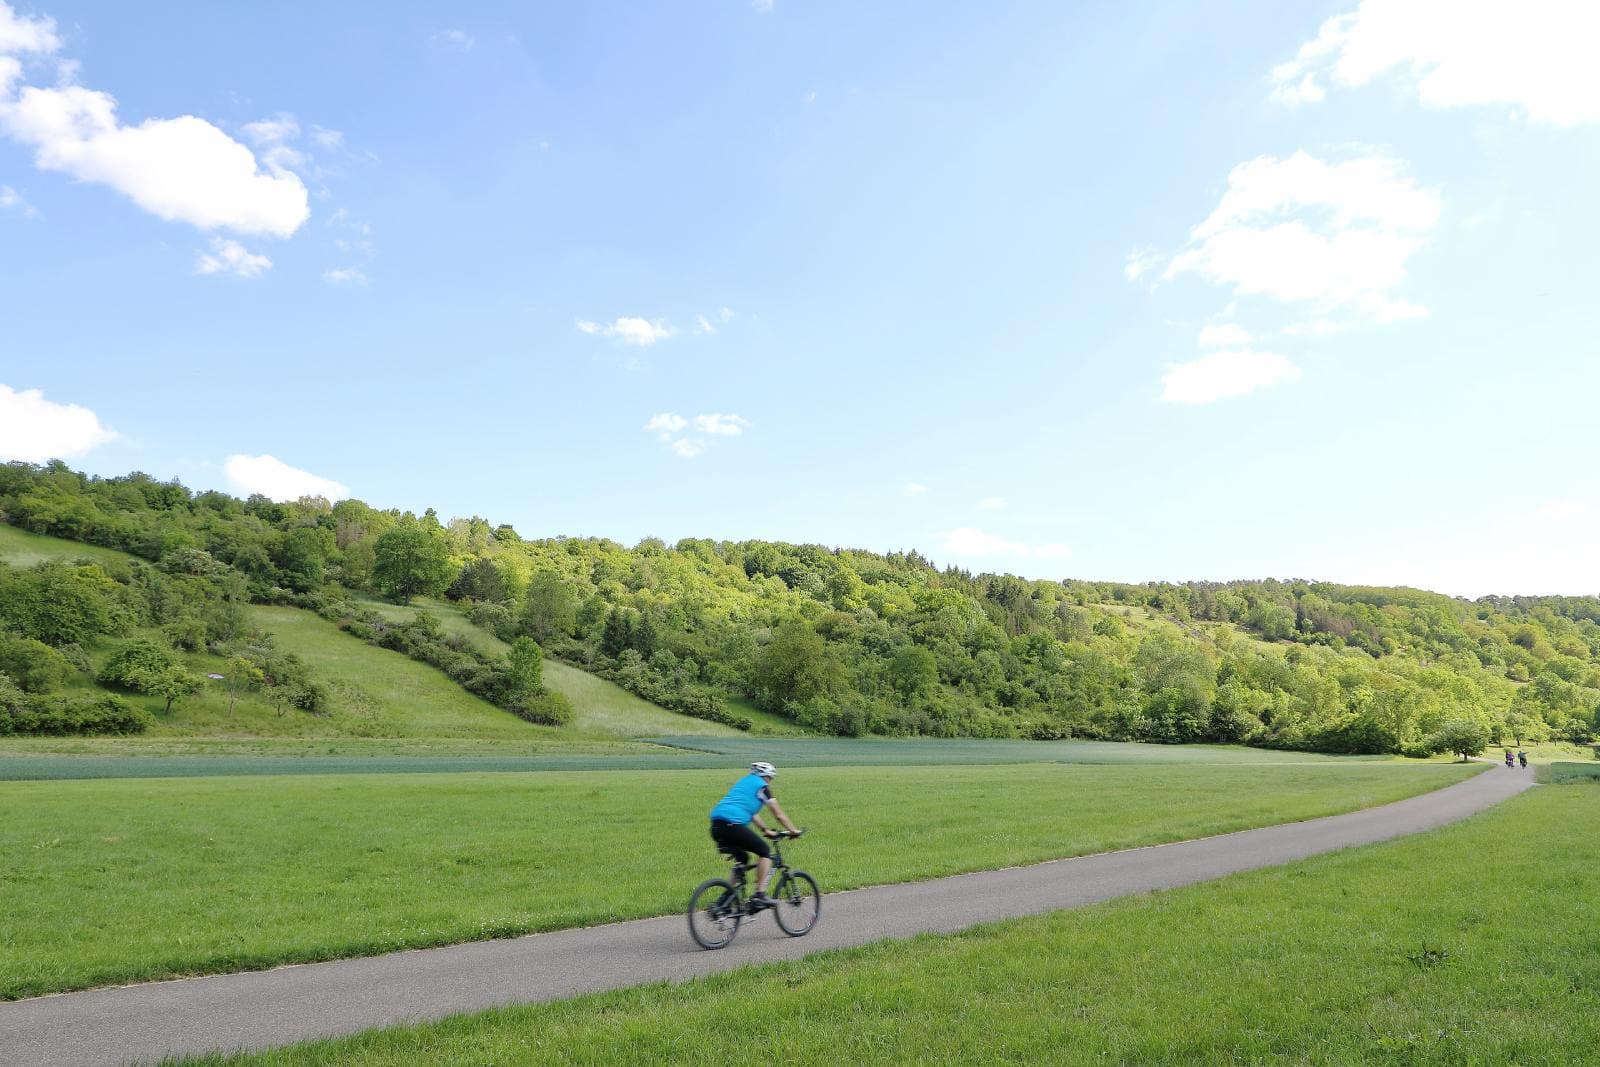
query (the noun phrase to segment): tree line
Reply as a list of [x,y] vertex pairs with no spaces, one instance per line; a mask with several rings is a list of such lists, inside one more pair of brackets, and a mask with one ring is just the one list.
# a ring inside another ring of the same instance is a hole
[[916,551],[887,554],[775,542],[647,539],[630,548],[602,538],[524,538],[508,525],[373,508],[359,501],[239,499],[138,475],[90,479],[61,465],[0,467],[0,518],[24,528],[127,550],[156,563],[198,551],[243,584],[250,599],[310,606],[358,633],[371,625],[348,600],[350,591],[376,592],[399,601],[439,594],[460,602],[473,621],[512,642],[520,638],[672,708],[740,724],[739,698],[820,731],[843,734],[1126,739],[1169,743],[1226,742],[1333,752],[1418,754],[1443,749],[1468,726],[1513,742],[1593,739],[1600,702],[1600,597],[1454,598],[1418,590],[1270,580],[1179,583],[1048,582],[934,566]]

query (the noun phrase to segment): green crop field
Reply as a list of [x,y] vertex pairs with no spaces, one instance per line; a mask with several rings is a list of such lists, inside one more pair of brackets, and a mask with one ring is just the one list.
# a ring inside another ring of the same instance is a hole
[[1223,881],[941,936],[872,945],[671,985],[655,985],[363,1034],[254,1056],[212,1057],[205,1063],[372,1066],[426,1062],[517,1064],[641,1062],[727,1064],[756,1049],[777,1063],[997,1063],[1589,1064],[1600,1045],[1600,936],[1592,903],[1600,897],[1600,838],[1586,830],[1600,820],[1600,787],[1540,788],[1463,823],[1418,837],[1332,854]]
[[[689,889],[721,864],[704,832],[707,811],[738,771],[718,771],[153,779],[0,783],[0,806],[9,816],[0,830],[0,998],[101,984],[356,955],[668,913],[680,908]],[[1224,832],[1382,803],[1449,784],[1479,768],[1447,765],[1121,766],[1036,765],[818,768],[780,778],[780,796],[798,821],[816,832],[800,845],[803,862],[831,889],[928,877]],[[863,818],[859,798],[869,790],[875,800],[871,818]],[[884,841],[915,842],[917,847],[883,848]]]
[[542,730],[538,741],[419,739],[309,739],[302,742],[207,739],[157,741],[144,739],[36,739],[0,744],[0,780],[308,774],[496,772],[559,770],[729,769],[763,758],[784,767],[1001,765],[1030,763],[1268,766],[1307,765],[1357,767],[1378,763],[1423,764],[1386,757],[1341,757],[1230,746],[1177,746],[1081,741],[1042,742],[950,739],[850,739],[687,735],[626,740],[574,740],[569,730]]

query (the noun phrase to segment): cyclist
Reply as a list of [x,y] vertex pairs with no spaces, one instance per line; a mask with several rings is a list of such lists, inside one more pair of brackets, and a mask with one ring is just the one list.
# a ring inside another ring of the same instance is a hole
[[751,823],[769,838],[776,833],[761,822],[760,813],[764,807],[770,807],[774,816],[792,834],[798,836],[801,832],[789,819],[773,796],[771,784],[777,772],[771,762],[757,761],[752,764],[749,773],[736,782],[726,795],[710,812],[710,834],[720,849],[731,855],[736,863],[747,863],[749,852],[758,855],[756,891],[750,905],[756,911],[774,904],[765,892],[772,866],[771,851],[766,842],[751,829]]

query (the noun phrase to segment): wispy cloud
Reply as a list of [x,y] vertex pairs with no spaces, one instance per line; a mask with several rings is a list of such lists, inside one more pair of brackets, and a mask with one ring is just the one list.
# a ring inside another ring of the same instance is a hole
[[1254,339],[1247,331],[1235,324],[1227,323],[1223,324],[1208,324],[1199,331],[1197,342],[1200,347],[1240,346],[1249,344]]
[[[690,419],[672,412],[663,412],[652,416],[641,429],[652,434],[672,452],[682,458],[693,458],[704,453],[710,445],[710,438],[741,436],[751,425],[749,420],[736,414],[716,413],[697,415]],[[684,433],[693,425],[694,433]]]
[[202,275],[229,274],[248,279],[257,277],[272,267],[272,262],[267,256],[251,252],[236,240],[218,237],[211,239],[211,252],[197,251],[195,273]]
[[[98,446],[116,439],[118,434],[102,424],[94,411],[75,404],[61,404],[46,400],[42,392],[36,389],[18,391],[0,383],[0,461],[43,462],[52,459],[67,459],[81,456]],[[0,11],[0,35],[8,31]]]
[[37,216],[37,212],[17,190],[7,185],[0,185],[0,210],[13,210],[18,212],[26,218],[33,218]]
[[322,277],[324,281],[330,284],[341,285],[353,284],[358,285],[366,285],[369,280],[365,273],[357,268],[349,267],[347,268],[330,268],[324,271]]
[[450,28],[432,33],[431,40],[435,45],[459,52],[467,52],[472,50],[477,43],[474,35],[462,29],[456,28]]
[[639,317],[620,317],[607,324],[590,320],[578,320],[575,325],[579,332],[593,336],[600,336],[634,346],[648,346],[675,335],[677,331],[662,320],[649,320]]
[[989,511],[1002,510],[1007,507],[1007,502],[1004,498],[996,496],[990,496],[981,499],[977,504],[978,510],[985,510]]
[[902,492],[906,495],[913,496],[917,496],[925,494],[931,491],[929,486],[915,482],[910,482],[903,485]]

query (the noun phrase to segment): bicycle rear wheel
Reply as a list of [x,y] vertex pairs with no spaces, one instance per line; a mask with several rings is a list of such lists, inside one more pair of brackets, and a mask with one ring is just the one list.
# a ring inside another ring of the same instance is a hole
[[820,892],[814,879],[804,871],[785,871],[779,879],[772,895],[774,902],[773,912],[779,927],[789,936],[798,937],[810,932],[820,917]]
[[736,934],[743,916],[744,907],[735,886],[726,879],[710,879],[698,886],[692,895],[688,911],[688,922],[691,935],[697,944],[708,950],[725,947]]

